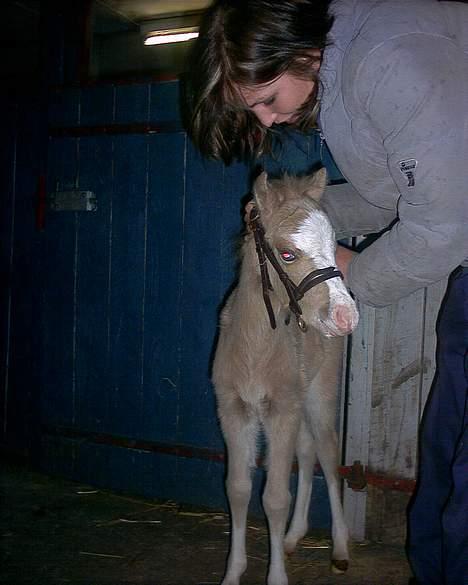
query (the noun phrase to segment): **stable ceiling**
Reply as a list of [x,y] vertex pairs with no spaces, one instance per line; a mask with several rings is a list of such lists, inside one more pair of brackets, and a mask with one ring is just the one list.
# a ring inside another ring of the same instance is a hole
[[[93,53],[90,74],[98,77],[110,75],[116,76],[147,73],[178,74],[183,68],[183,55],[190,47],[176,47],[157,50],[142,49],[139,29],[139,25],[146,21],[176,15],[181,15],[202,11],[210,4],[212,0],[94,0],[93,9]],[[40,12],[45,0],[3,0],[2,9],[5,24],[0,33],[0,40],[3,50],[3,58],[0,67],[0,81],[8,80],[15,82],[22,79],[27,81],[28,76],[36,73],[38,69]],[[66,5],[69,0],[62,0]]]
[[159,17],[164,17],[173,14],[179,14],[195,12],[205,9],[210,4],[210,0],[98,0],[98,3],[131,22],[138,24],[145,20],[153,19]]
[[90,76],[95,79],[100,79],[118,77],[122,78],[146,76],[177,76],[184,72],[186,65],[186,58],[191,46],[190,42],[176,45],[153,47],[143,47],[143,37],[140,28],[142,24],[171,16],[182,16],[201,12],[210,4],[212,0],[95,0],[93,12],[93,37],[90,70]]

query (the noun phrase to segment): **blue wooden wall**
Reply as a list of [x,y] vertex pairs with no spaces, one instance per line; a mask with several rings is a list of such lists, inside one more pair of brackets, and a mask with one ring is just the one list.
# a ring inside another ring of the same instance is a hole
[[[28,450],[42,470],[113,489],[217,507],[225,506],[223,444],[216,419],[214,398],[210,380],[210,362],[216,338],[218,311],[235,277],[237,236],[242,228],[242,202],[250,187],[250,167],[238,163],[229,167],[200,159],[180,125],[178,82],[55,89],[49,104],[48,143],[43,145],[39,136],[24,153],[15,146],[1,162],[10,178],[5,184],[7,203],[2,213],[2,257],[9,272],[10,285],[1,299],[2,365],[2,394],[3,445]],[[47,191],[78,189],[94,191],[98,200],[97,212],[47,212],[43,232],[34,227],[34,190],[40,169],[30,150],[47,148]],[[302,139],[292,135],[278,158],[260,161],[269,171],[304,171],[318,159],[318,136]],[[329,522],[323,479],[318,477],[313,517],[318,526]],[[28,133],[15,124],[11,128],[12,143],[28,144]],[[332,177],[336,171],[326,158]],[[262,482],[261,472],[256,474],[257,485]]]
[[43,169],[43,159],[39,153],[44,150],[44,140],[46,124],[42,101],[32,93],[26,97],[1,95],[0,110],[2,114],[2,147],[0,151],[0,334],[0,453],[7,451],[20,460],[26,458],[37,444],[40,435],[39,410],[39,368],[41,349],[40,339],[41,253],[41,238],[35,227],[35,203],[38,177]]

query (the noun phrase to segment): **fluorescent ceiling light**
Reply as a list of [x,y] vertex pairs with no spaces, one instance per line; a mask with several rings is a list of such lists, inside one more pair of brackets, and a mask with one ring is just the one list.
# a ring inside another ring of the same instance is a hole
[[181,42],[187,41],[198,37],[199,34],[197,29],[193,28],[181,29],[163,30],[148,34],[143,43],[148,46]]
[[144,38],[144,44],[148,46],[188,41],[197,37],[198,35],[200,20],[200,14],[183,14],[174,16],[144,21],[140,25],[140,30],[141,34]]

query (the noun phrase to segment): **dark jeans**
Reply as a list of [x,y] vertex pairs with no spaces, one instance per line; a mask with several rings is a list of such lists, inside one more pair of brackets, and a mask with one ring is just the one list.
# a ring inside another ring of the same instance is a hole
[[413,571],[420,585],[468,585],[468,408],[467,404],[468,384],[468,268],[458,268],[450,278],[446,296],[441,308],[437,329],[438,340],[436,377],[427,403],[421,428],[420,465],[417,489],[409,510],[408,551]]

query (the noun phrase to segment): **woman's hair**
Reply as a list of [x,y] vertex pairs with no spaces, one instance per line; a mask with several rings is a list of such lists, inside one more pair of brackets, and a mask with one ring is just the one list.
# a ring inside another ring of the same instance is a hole
[[[190,119],[189,131],[195,144],[204,155],[230,163],[234,158],[243,159],[269,151],[272,143],[272,131],[262,125],[253,113],[248,110],[239,92],[239,88],[265,84],[274,80],[286,71],[301,78],[314,79],[316,74],[312,64],[318,59],[310,54],[312,49],[323,49],[333,20],[327,11],[331,0],[215,0],[205,13],[191,59],[187,92]],[[315,124],[317,113],[316,90],[303,106],[295,126],[305,130]]]

